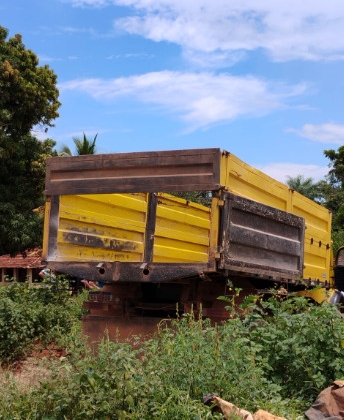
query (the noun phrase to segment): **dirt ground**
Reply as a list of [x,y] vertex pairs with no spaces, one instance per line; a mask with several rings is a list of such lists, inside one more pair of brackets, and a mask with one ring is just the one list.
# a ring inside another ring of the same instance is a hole
[[26,358],[6,367],[0,368],[0,385],[8,383],[10,381],[16,384],[21,389],[27,389],[39,386],[41,382],[49,378],[51,372],[49,369],[49,361],[59,359],[66,356],[66,353],[61,348],[47,348],[43,349],[35,350]]

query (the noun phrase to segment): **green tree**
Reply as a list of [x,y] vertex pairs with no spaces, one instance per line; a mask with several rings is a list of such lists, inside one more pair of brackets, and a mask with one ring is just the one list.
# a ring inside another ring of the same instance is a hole
[[48,126],[53,126],[52,121],[59,116],[57,111],[60,105],[58,98],[59,93],[56,85],[57,81],[57,77],[53,71],[47,65],[43,66],[39,66],[37,56],[30,50],[26,49],[22,41],[22,37],[18,34],[6,41],[8,30],[0,26],[0,131],[0,136],[9,140],[17,140],[20,136],[28,134],[35,125]]
[[42,245],[42,235],[43,221],[41,212],[39,211],[44,204],[44,198],[43,194],[45,178],[45,163],[46,157],[55,154],[52,149],[56,143],[52,140],[40,141],[30,134],[20,138],[17,142],[12,144],[12,148],[8,154],[4,153],[0,154],[0,255],[9,253],[13,255],[38,246]]
[[330,170],[327,178],[331,185],[336,186],[341,189],[343,189],[344,173],[344,146],[338,147],[338,152],[332,149],[324,150],[324,154],[330,161],[330,165],[329,163]]
[[55,142],[48,139],[42,142],[31,134],[31,130],[36,126],[45,127],[53,126],[52,121],[58,117],[58,109],[60,105],[56,84],[57,78],[54,72],[47,66],[39,66],[37,56],[31,51],[26,49],[19,34],[7,40],[8,30],[0,26],[0,254],[9,253],[13,255],[42,244],[42,221],[36,209],[44,204],[43,194],[45,175],[45,160],[47,156],[54,154],[53,149]]
[[[96,141],[98,134],[98,132],[93,139],[94,140],[89,140],[85,134],[84,132],[83,134],[83,138],[81,139],[77,137],[73,137],[73,141],[76,147],[76,155],[87,155],[96,154]],[[72,156],[73,154],[68,146],[63,146],[60,151],[60,155],[68,156]]]

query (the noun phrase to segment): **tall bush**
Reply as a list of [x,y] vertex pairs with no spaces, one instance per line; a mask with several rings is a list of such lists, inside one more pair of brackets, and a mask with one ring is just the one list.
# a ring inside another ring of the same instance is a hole
[[82,311],[80,302],[75,306],[75,299],[71,299],[69,292],[68,282],[62,277],[58,276],[53,284],[48,282],[39,285],[39,287],[33,287],[26,283],[13,282],[0,288],[0,360],[1,364],[12,362],[25,355],[30,349],[30,345],[35,341],[40,340],[44,343],[54,340],[62,335],[69,334],[74,323],[81,319],[81,315]]
[[305,400],[313,400],[321,389],[328,387],[334,379],[344,378],[344,350],[343,346],[344,334],[344,325],[343,316],[334,305],[327,303],[320,305],[310,303],[302,297],[294,297],[281,302],[274,297],[255,306],[253,312],[243,321],[250,327],[250,345],[255,354],[255,361],[263,369],[265,379],[281,387],[281,395],[286,398],[301,398]]

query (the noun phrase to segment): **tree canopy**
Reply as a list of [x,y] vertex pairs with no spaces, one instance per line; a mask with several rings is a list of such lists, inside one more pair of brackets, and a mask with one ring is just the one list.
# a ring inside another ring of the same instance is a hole
[[21,35],[17,35],[7,40],[8,30],[0,26],[0,201],[0,254],[9,253],[13,255],[42,244],[42,220],[34,210],[45,204],[43,194],[45,175],[45,157],[54,154],[53,149],[56,143],[52,140],[39,141],[30,131],[35,127],[40,125],[43,129],[53,125],[53,120],[58,117],[58,109],[61,103],[58,101],[57,76],[48,66],[39,66],[37,56],[31,51],[25,48]]
[[330,161],[330,170],[328,175],[328,179],[331,184],[339,188],[343,189],[344,183],[344,146],[338,147],[338,152],[332,149],[324,150],[324,154]]
[[18,34],[6,41],[8,34],[8,30],[0,26],[0,128],[2,136],[6,135],[18,139],[19,136],[26,135],[35,125],[52,126],[52,121],[59,116],[57,111],[60,105],[58,98],[59,93],[56,85],[57,81],[57,77],[53,71],[47,65],[43,66],[39,66],[37,56],[23,44],[21,35]]

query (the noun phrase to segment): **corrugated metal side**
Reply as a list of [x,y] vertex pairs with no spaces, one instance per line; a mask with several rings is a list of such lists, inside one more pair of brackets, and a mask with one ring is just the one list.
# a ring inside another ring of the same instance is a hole
[[145,227],[146,223],[147,201],[148,194],[136,194],[63,195],[60,198],[59,220],[56,257],[56,261],[120,261],[124,262],[143,261]]
[[[113,261],[128,262],[145,262],[145,245],[147,241],[146,234],[153,235],[153,253],[152,262],[179,263],[177,262],[207,263],[209,257],[210,209],[167,194],[159,193],[157,197],[157,207],[153,230],[147,231],[148,199],[148,194],[142,193],[127,194],[62,195],[59,202],[56,234],[58,238],[49,238],[52,244],[51,249],[45,253],[50,261],[99,262]],[[48,232],[45,232],[45,246],[47,248]]]
[[290,211],[288,202],[289,200],[289,190],[287,186],[271,178],[262,172],[245,163],[235,156],[233,154],[223,153],[221,160],[221,170],[220,181],[222,185],[226,186],[229,192],[279,209],[285,211]]
[[303,196],[295,192],[291,196],[292,206],[292,212],[305,218],[306,222],[305,243],[304,247],[305,253],[305,260],[304,279],[311,279],[328,280],[333,274],[331,264],[332,249],[331,244],[331,215],[327,209],[314,203]]
[[158,202],[156,216],[156,221],[153,258],[153,262],[208,262],[211,209],[195,203],[187,202],[185,200],[160,193],[158,196]]
[[314,280],[330,281],[332,275],[331,268],[331,215],[328,210],[317,204],[313,201],[293,191],[286,185],[272,178],[255,168],[245,163],[235,156],[226,152],[221,156],[221,169],[220,182],[231,192],[238,195],[297,215],[305,218],[306,229],[305,234],[305,253],[303,278]]

